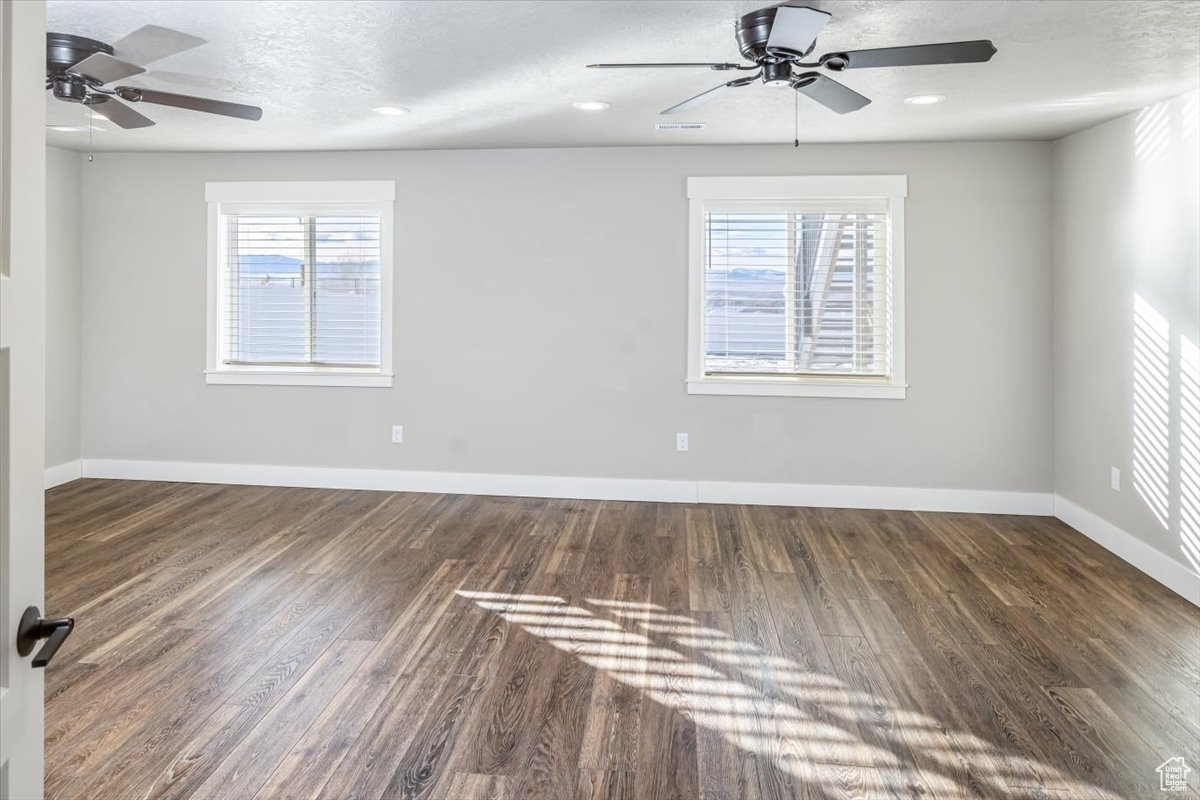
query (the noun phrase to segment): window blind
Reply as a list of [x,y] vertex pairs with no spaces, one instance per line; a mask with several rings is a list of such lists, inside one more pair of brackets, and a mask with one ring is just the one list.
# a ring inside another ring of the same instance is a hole
[[222,324],[224,364],[238,366],[304,366],[338,368],[379,368],[381,359],[381,223],[378,214],[298,213],[232,213],[222,216],[225,242],[222,277]]
[[886,199],[839,200],[825,201],[707,204],[704,215],[704,370],[709,375],[812,375],[882,377],[890,376],[892,318],[889,214]]

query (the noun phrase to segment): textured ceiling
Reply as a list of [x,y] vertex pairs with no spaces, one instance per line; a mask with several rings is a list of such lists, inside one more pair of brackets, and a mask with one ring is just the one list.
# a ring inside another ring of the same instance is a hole
[[[660,110],[729,79],[727,73],[698,70],[595,71],[583,67],[596,61],[737,61],[732,24],[739,15],[770,3],[717,0],[686,2],[437,0],[433,2],[144,0],[49,0],[47,29],[113,41],[145,24],[154,23],[205,38],[208,44],[148,65],[149,73],[126,81],[131,84],[261,105],[265,115],[256,123],[149,105],[138,107],[160,124],[126,132],[101,120],[93,143],[96,150],[315,150],[677,144],[781,143],[793,140],[794,92],[757,85],[732,91],[700,108],[665,120],[707,123],[705,131],[663,133],[652,129]],[[840,116],[800,97],[800,139],[809,142],[1030,138],[1048,140],[1193,88],[1200,82],[1200,2],[1050,0],[813,0],[810,4],[833,13],[816,52],[983,38],[992,38],[999,51],[990,63],[881,69],[844,73],[839,79],[875,101],[862,111]],[[80,124],[84,110],[48,96],[48,123]],[[88,134],[47,133],[52,144],[84,149]],[[928,93],[947,95],[945,104],[921,107],[904,104],[903,97]],[[571,101],[592,99],[612,103],[608,111],[585,113],[571,108]],[[386,104],[407,106],[412,114],[383,118],[369,109]]]

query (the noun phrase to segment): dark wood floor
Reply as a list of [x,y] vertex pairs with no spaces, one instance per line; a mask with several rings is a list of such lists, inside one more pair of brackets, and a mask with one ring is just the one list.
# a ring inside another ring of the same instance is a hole
[[53,798],[510,798],[1070,798],[1160,797],[1156,767],[1174,755],[1188,758],[1194,797],[1200,765],[1200,612],[1070,529],[1048,518],[522,499],[83,480],[50,491],[47,498],[48,610],[77,616],[78,627],[47,673],[47,796]]

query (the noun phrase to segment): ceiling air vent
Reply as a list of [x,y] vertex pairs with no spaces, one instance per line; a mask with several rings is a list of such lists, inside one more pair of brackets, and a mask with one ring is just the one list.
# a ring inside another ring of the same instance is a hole
[[661,131],[680,131],[705,130],[705,123],[655,123],[655,129]]

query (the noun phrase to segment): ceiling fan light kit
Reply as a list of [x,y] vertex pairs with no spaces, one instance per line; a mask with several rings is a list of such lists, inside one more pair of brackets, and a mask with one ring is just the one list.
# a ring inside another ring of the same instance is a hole
[[755,71],[752,75],[732,80],[666,109],[661,114],[671,114],[690,109],[708,101],[730,89],[743,87],[759,81],[770,87],[788,87],[841,115],[864,108],[871,100],[819,70],[837,73],[857,69],[988,62],[997,50],[989,40],[981,40],[834,52],[827,53],[812,61],[806,61],[815,49],[817,39],[831,18],[831,13],[806,6],[785,4],[745,13],[735,24],[735,38],[740,54],[751,63],[717,62],[608,63],[587,65],[597,69],[705,67],[717,71]]
[[158,26],[147,25],[113,45],[86,37],[61,33],[47,33],[46,88],[59,100],[82,104],[121,128],[132,129],[153,126],[155,122],[125,103],[149,103],[256,121],[262,118],[262,110],[258,107],[133,86],[109,85],[144,72],[146,68],[117,57],[118,52],[141,53],[153,61],[205,43],[202,39]]

